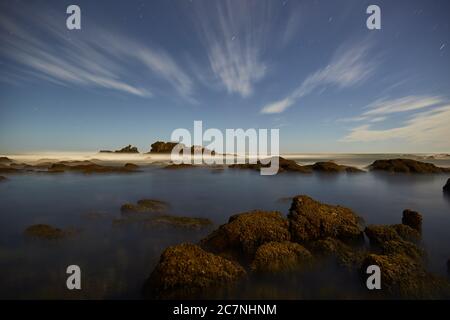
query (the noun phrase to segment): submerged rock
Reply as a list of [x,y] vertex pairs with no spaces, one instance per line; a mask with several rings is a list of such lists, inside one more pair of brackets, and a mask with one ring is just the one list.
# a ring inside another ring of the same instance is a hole
[[164,169],[182,169],[197,168],[198,166],[190,164],[182,163],[180,164],[170,164],[164,167]]
[[141,199],[135,204],[127,203],[122,205],[120,210],[121,210],[122,215],[127,215],[135,213],[139,213],[166,212],[169,207],[169,206],[166,202],[158,200],[152,199]]
[[329,173],[347,172],[348,173],[359,173],[364,172],[364,171],[355,167],[348,166],[336,164],[337,163],[329,161],[327,162],[318,162],[312,165],[305,166],[305,167],[310,168],[314,171]]
[[370,169],[373,170],[393,172],[400,173],[439,173],[450,172],[450,168],[446,168],[438,167],[433,164],[418,161],[409,159],[390,159],[388,160],[376,160],[370,165]]
[[2,176],[0,176],[0,182],[7,181],[8,179],[6,177]]
[[446,181],[448,182],[444,185],[443,190],[444,192],[450,194],[450,178]]
[[287,219],[283,218],[281,212],[271,211],[273,212],[255,210],[231,216],[228,223],[221,226],[207,237],[201,241],[202,246],[213,252],[223,254],[237,259],[252,260],[258,247],[268,242],[279,242],[288,241],[290,238]]
[[139,168],[139,166],[135,164],[131,163],[126,163],[124,166],[125,169],[128,169],[135,170]]
[[64,230],[45,224],[38,224],[27,227],[23,233],[29,237],[50,240],[54,240],[61,239],[72,236],[80,232],[78,230],[72,229],[68,229]]
[[166,215],[157,216],[146,220],[144,222],[145,227],[149,228],[160,227],[171,227],[187,229],[193,229],[197,230],[213,225],[212,221],[206,218],[187,217],[181,216]]
[[239,265],[224,258],[205,251],[198,246],[193,244],[186,243],[174,246],[168,248],[163,252],[157,265],[144,285],[144,293],[146,297],[165,299],[191,299],[199,297],[211,297],[210,294],[214,293],[218,290],[225,290],[233,286],[239,280],[246,276],[245,270]]
[[402,224],[406,225],[420,232],[422,231],[422,216],[420,213],[407,209],[403,211],[402,222]]
[[360,267],[361,263],[365,256],[365,252],[364,248],[358,248],[350,246],[346,244],[339,240],[329,237],[324,239],[315,241],[310,243],[308,247],[315,256],[319,258],[333,258],[338,266],[342,267],[348,270],[354,270]]
[[[306,173],[310,173],[311,169],[306,166],[302,166],[298,164],[293,160],[289,160],[282,157],[278,157],[279,163],[279,168],[278,172],[291,172]],[[236,164],[230,165],[229,168],[236,169],[241,169],[260,170],[261,168],[265,168],[270,167],[270,164],[264,164],[258,160],[257,163],[251,164],[253,163]]]
[[290,230],[293,240],[302,243],[332,237],[346,242],[359,243],[364,241],[363,234],[360,226],[361,218],[356,215],[353,211],[345,207],[323,204],[305,195],[300,195],[293,198],[293,199],[288,217]]
[[286,241],[284,242],[269,242],[262,245],[257,249],[254,260],[251,264],[251,271],[259,273],[274,273],[294,271],[301,270],[299,269],[310,267],[312,263],[312,256],[310,252],[301,245],[293,242]]

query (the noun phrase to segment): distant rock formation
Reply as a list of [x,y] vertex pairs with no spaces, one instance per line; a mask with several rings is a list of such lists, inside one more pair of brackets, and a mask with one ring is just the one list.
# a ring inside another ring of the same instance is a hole
[[127,146],[122,148],[122,149],[114,151],[106,150],[100,150],[100,153],[131,153],[136,154],[134,153],[139,153],[138,148],[131,145],[129,145]]
[[0,156],[0,164],[9,164],[13,162],[12,160],[7,157],[2,156],[1,158]]
[[381,171],[385,171],[399,173],[441,173],[450,172],[450,168],[446,168],[438,167],[433,164],[409,159],[389,159],[387,160],[377,160],[373,162],[370,166],[371,170]]
[[[172,152],[173,148],[174,148],[178,145],[185,149],[185,145],[181,143],[173,142],[169,142],[157,141],[151,145],[151,150],[147,153],[157,153],[168,154]],[[191,154],[198,152],[202,153],[207,152],[211,154],[211,155],[215,155],[215,151],[213,149],[212,151],[200,146],[190,146]]]

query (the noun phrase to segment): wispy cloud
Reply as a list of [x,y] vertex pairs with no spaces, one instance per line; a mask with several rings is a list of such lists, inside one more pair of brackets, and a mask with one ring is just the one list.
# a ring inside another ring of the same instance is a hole
[[270,30],[267,30],[270,26],[270,2],[262,1],[233,1],[226,0],[207,3],[203,2],[198,6],[196,19],[199,27],[201,39],[206,49],[210,68],[223,87],[230,93],[237,93],[244,97],[250,96],[254,90],[254,85],[266,75],[267,67],[262,56]]
[[416,96],[412,95],[395,99],[385,99],[387,98],[380,99],[364,107],[368,110],[357,116],[349,118],[338,119],[338,122],[357,122],[362,121],[379,122],[385,120],[387,115],[410,111],[416,111],[420,109],[429,108],[445,102],[444,98],[440,96]]
[[[103,88],[143,97],[149,97],[153,95],[151,80],[155,77],[167,82],[181,96],[190,99],[193,92],[193,83],[190,78],[167,52],[155,45],[150,47],[122,35],[108,31],[91,24],[88,32],[66,30],[63,25],[55,23],[62,18],[49,10],[40,10],[32,14],[27,14],[32,6],[25,8],[16,7],[11,17],[0,14],[0,38],[2,45],[0,55],[16,63],[15,73],[19,76],[24,74],[60,85],[75,85],[83,87]],[[138,67],[146,68],[151,72],[138,74],[134,71]]]
[[334,86],[340,88],[345,88],[357,85],[371,76],[375,69],[376,65],[375,61],[367,58],[371,45],[366,41],[348,46],[344,46],[337,50],[333,56],[329,64],[325,67],[320,69],[306,77],[299,87],[288,96],[278,101],[273,102],[266,105],[261,109],[261,113],[267,114],[280,113],[284,111],[295,103],[301,98],[309,94],[318,89],[323,89],[330,86]]
[[[356,127],[350,130],[350,133],[340,140],[343,142],[367,142],[397,140],[403,141],[417,145],[422,144],[430,148],[450,148],[450,125],[450,104],[441,97],[433,96],[410,96],[406,97],[382,102],[375,102],[368,111],[364,112],[361,120],[366,120],[365,124]],[[389,115],[396,113],[403,113],[412,111],[414,113],[396,126],[389,128],[377,129],[374,123],[381,122],[389,118]]]

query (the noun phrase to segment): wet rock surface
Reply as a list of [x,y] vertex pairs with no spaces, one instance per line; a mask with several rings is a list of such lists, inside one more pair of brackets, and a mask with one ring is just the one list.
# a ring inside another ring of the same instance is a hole
[[221,226],[207,237],[201,241],[201,245],[210,251],[232,257],[239,260],[251,261],[260,245],[269,242],[282,242],[290,239],[290,234],[288,228],[288,221],[284,218],[280,212],[272,211],[260,211],[256,210],[231,216],[228,223]]
[[[300,274],[302,281],[307,280],[310,270],[325,270],[331,259],[342,272],[364,289],[365,295],[383,298],[450,298],[450,284],[447,279],[434,275],[426,270],[426,252],[420,245],[420,233],[418,229],[422,222],[421,214],[410,210],[403,214],[403,224],[385,225],[370,225],[363,230],[369,239],[370,245],[364,244],[359,224],[360,218],[348,208],[323,204],[307,196],[298,196],[293,198],[291,209],[287,220],[279,212],[253,211],[231,216],[228,222],[199,242],[201,247],[177,246],[177,257],[187,257],[182,259],[172,258],[169,268],[165,252],[147,284],[146,289],[156,293],[160,297],[192,298],[190,285],[181,285],[193,280],[184,280],[184,276],[193,278],[198,268],[192,268],[188,275],[176,273],[182,269],[185,273],[185,259],[196,265],[203,265],[206,251],[214,257],[219,257],[241,270],[238,274],[247,272],[253,279],[260,277]],[[369,291],[365,289],[366,268],[374,263],[381,268],[382,290]],[[214,292],[229,288],[224,282],[207,280],[214,284]],[[175,271],[169,276],[159,276],[165,267]],[[192,289],[211,287],[194,284]],[[238,282],[241,277],[232,277],[234,283]],[[208,270],[201,274],[209,274]]]
[[289,214],[288,215],[290,232],[293,240],[302,243],[326,238],[330,237],[349,242],[363,242],[363,235],[360,224],[362,220],[353,211],[347,208],[333,205],[323,204],[305,195],[301,195],[293,198]]
[[197,245],[186,243],[170,247],[163,252],[157,265],[144,285],[144,294],[146,297],[163,299],[194,298],[209,296],[213,292],[218,289],[223,290],[231,286],[241,279],[246,276],[246,271],[240,266],[235,263],[224,258],[205,251]]
[[377,160],[372,163],[369,168],[375,171],[383,171],[399,173],[441,173],[450,172],[450,168],[444,168],[438,167],[433,164],[409,159],[391,159],[387,160]]
[[311,253],[306,248],[299,244],[287,241],[284,242],[269,242],[262,245],[257,249],[255,256],[251,264],[251,271],[258,273],[272,273],[289,272],[301,270],[303,268],[311,267],[313,258]]

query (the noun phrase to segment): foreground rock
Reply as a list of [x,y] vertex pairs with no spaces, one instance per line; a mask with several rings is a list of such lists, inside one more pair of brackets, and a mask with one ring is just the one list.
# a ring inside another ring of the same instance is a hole
[[[278,172],[291,172],[306,173],[310,173],[311,169],[306,166],[302,166],[298,164],[293,160],[289,160],[282,157],[278,157],[279,164],[279,168]],[[270,167],[270,164],[264,164],[260,161],[258,159],[257,163],[253,164],[249,163],[242,164],[238,164],[230,165],[229,168],[236,169],[241,169],[260,170],[261,168],[265,168]]]
[[383,171],[393,172],[400,173],[441,173],[450,172],[450,168],[446,168],[438,167],[433,164],[418,161],[409,159],[391,159],[387,160],[377,160],[373,162],[370,166],[370,170]]
[[257,211],[256,210],[231,216],[228,223],[221,226],[207,237],[201,241],[202,246],[211,251],[240,260],[242,259],[247,262],[252,260],[258,247],[268,242],[279,242],[288,241],[290,237],[287,220],[278,212]]
[[364,171],[355,167],[348,166],[336,164],[336,163],[330,161],[328,162],[318,162],[312,165],[305,166],[306,168],[310,168],[314,171],[328,173],[337,173],[341,172],[354,173],[360,173],[364,172]]
[[384,242],[389,241],[398,241],[402,240],[417,243],[420,239],[420,233],[416,230],[408,226],[404,225],[396,224],[398,225],[370,225],[365,228],[365,233],[369,239],[372,246],[381,246]]
[[224,258],[205,251],[198,246],[186,243],[167,248],[163,253],[157,265],[144,285],[144,294],[148,297],[163,299],[190,299],[202,297],[207,297],[211,298],[211,294],[216,293],[220,290],[226,290],[234,285],[241,279],[246,276],[245,270],[239,265]]
[[251,264],[251,271],[259,273],[275,273],[297,271],[311,266],[313,258],[310,252],[305,248],[299,244],[287,241],[283,242],[269,242],[262,245],[257,249],[254,259]]
[[449,297],[450,291],[450,285],[446,280],[426,272],[423,266],[420,262],[405,255],[399,254],[387,255],[369,254],[363,262],[361,270],[363,277],[366,277],[365,271],[369,265],[375,265],[379,266],[382,274],[382,291],[390,297],[395,298],[420,299],[441,299],[444,297]]
[[450,194],[450,177],[447,181],[446,185],[444,185],[443,189],[444,193],[446,193]]
[[293,198],[289,214],[288,213],[289,226],[293,241],[301,243],[309,242],[330,237],[351,243],[362,243],[364,239],[360,224],[362,219],[356,215],[353,211],[345,207],[323,204],[305,195],[300,195]]
[[24,232],[25,235],[31,238],[43,239],[48,240],[56,240],[65,238],[73,236],[80,231],[73,229],[69,229],[63,230],[49,225],[43,224],[37,224],[27,227]]

